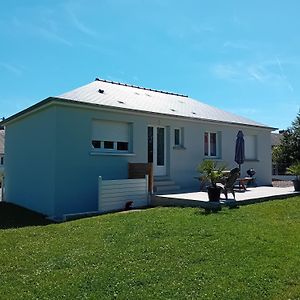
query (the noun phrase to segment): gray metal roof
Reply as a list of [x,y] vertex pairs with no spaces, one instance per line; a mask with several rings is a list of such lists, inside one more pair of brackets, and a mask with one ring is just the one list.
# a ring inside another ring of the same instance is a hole
[[5,136],[5,132],[4,130],[0,128],[0,154],[4,154],[4,144]]
[[83,86],[55,97],[64,99],[92,104],[108,106],[109,107],[126,109],[144,112],[148,112],[173,116],[186,117],[196,119],[240,124],[261,127],[270,127],[265,125],[243,117],[222,110],[193,99],[183,95],[139,87],[100,79],[96,79],[95,81]]
[[281,142],[282,137],[283,139],[283,135],[279,133],[271,133],[271,145],[274,146],[278,146]]

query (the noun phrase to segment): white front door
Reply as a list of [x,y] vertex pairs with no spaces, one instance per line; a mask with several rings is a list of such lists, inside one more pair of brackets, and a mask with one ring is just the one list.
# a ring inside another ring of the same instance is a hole
[[155,176],[162,176],[166,175],[166,129],[165,127],[157,126],[148,126],[148,162],[153,163],[153,171]]

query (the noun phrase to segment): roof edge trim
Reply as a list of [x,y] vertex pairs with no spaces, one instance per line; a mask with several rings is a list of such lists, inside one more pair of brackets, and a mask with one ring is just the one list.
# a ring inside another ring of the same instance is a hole
[[5,119],[1,122],[0,121],[0,126],[5,126],[15,120],[25,116],[26,115],[30,114],[33,112],[42,108],[53,101],[53,97],[49,97],[45,99],[23,110]]
[[58,103],[56,104],[62,103],[66,103],[74,105],[81,105],[86,106],[103,108],[114,111],[115,110],[130,112],[134,112],[139,113],[146,115],[158,115],[167,117],[172,118],[179,118],[187,120],[202,121],[206,122],[222,124],[235,125],[245,126],[255,128],[259,128],[271,130],[275,130],[279,129],[274,127],[261,125],[262,126],[243,123],[233,122],[227,122],[223,121],[206,119],[202,118],[189,117],[185,116],[180,116],[167,114],[154,112],[150,112],[138,110],[119,107],[114,107],[106,105],[93,103],[89,103],[81,101],[63,98],[56,97],[52,97],[53,102]]
[[201,118],[197,118],[181,116],[172,115],[161,113],[154,113],[142,111],[131,109],[107,106],[94,103],[90,103],[79,101],[77,101],[70,99],[55,97],[49,97],[11,116],[0,122],[0,127],[1,125],[5,126],[14,121],[38,110],[45,107],[47,105],[52,103],[59,104],[66,103],[71,104],[75,106],[78,105],[82,105],[88,107],[102,107],[106,109],[112,110],[116,110],[130,112],[134,112],[153,115],[160,115],[173,118],[183,118],[181,119],[209,122],[215,122],[220,124],[239,125],[255,128],[259,128],[272,130],[277,130],[278,128],[267,126],[263,126],[240,123],[234,122],[228,122],[216,120],[212,120]]

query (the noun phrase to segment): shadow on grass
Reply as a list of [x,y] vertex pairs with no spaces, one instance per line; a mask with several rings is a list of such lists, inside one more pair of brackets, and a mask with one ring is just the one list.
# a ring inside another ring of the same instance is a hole
[[54,223],[49,220],[43,215],[22,207],[15,205],[11,203],[4,202],[0,202],[0,229],[4,229],[17,228],[31,226],[41,226],[50,224]]
[[196,214],[207,215],[220,213],[224,211],[224,209],[235,210],[240,208],[240,206],[235,202],[228,205],[228,204],[223,206],[219,205],[220,206],[214,206],[210,207],[209,205],[205,207],[199,207],[199,209],[196,213]]

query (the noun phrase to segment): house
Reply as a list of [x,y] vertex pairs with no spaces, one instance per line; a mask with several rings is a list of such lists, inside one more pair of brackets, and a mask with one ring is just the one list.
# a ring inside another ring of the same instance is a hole
[[[4,173],[4,144],[5,134],[4,127],[1,127],[0,125],[0,177],[2,177]],[[1,185],[1,179],[0,181],[0,187]]]
[[[280,145],[282,140],[284,136],[285,130],[280,130],[279,133],[272,132],[271,135],[271,141],[272,153],[273,153],[275,149],[276,152],[276,147]],[[277,162],[273,161],[272,164],[272,175],[285,175],[286,173],[286,168],[289,166],[286,164],[278,164]]]
[[8,118],[2,122],[6,129],[5,149],[6,187],[5,193],[6,200],[48,215],[53,216],[97,210],[98,177],[105,179],[125,179],[128,175],[128,162],[153,163],[154,175],[157,179],[171,180],[182,188],[197,188],[199,183],[195,178],[197,165],[204,159],[212,159],[227,164],[228,168],[235,166],[234,157],[236,135],[239,130],[243,131],[245,138],[246,160],[242,168],[243,175],[251,167],[257,171],[257,183],[264,185],[271,185],[271,132],[273,128],[213,107],[183,95],[98,79],[95,81],[56,97],[50,97]]
[[281,141],[283,137],[283,131],[282,131],[278,133],[273,132],[275,133],[271,133],[271,145],[272,149],[276,146],[280,145]]

